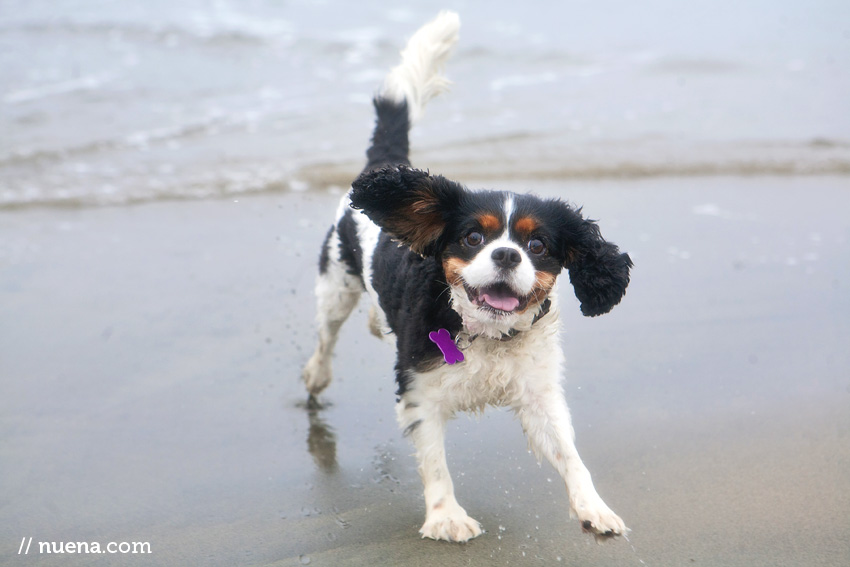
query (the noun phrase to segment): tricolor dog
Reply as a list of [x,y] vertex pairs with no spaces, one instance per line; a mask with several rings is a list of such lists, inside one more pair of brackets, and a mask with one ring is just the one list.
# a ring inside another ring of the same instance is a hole
[[428,102],[448,85],[440,73],[458,36],[459,20],[455,13],[444,12],[410,38],[399,65],[391,70],[373,104],[377,115],[366,167],[342,202],[321,250],[316,292],[318,303],[318,346],[302,372],[310,397],[318,396],[331,382],[331,358],[340,328],[365,291],[371,298],[370,325],[374,333],[396,345],[397,414],[399,426],[414,443],[424,490],[426,516],[420,532],[426,538],[463,542],[482,534],[482,528],[456,500],[444,447],[445,424],[458,411],[481,411],[487,406],[509,407],[519,419],[534,453],[552,464],[566,483],[571,515],[578,518],[582,529],[602,539],[626,533],[624,522],[601,500],[575,447],[573,429],[562,386],[564,363],[559,334],[559,304],[553,284],[565,267],[584,316],[604,315],[622,300],[629,282],[630,257],[602,237],[597,224],[560,200],[492,190],[471,191],[453,180],[411,167],[408,157],[408,132]]

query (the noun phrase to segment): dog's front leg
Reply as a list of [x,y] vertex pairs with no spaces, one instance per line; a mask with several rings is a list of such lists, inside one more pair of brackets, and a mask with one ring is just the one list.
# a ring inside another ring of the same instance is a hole
[[482,530],[480,524],[469,516],[456,500],[452,481],[447,465],[444,442],[446,422],[452,414],[446,412],[436,403],[401,398],[397,406],[398,420],[405,434],[411,438],[415,446],[419,472],[423,482],[426,508],[426,519],[420,531],[423,538],[427,538],[457,542],[464,542],[481,534]]
[[575,436],[563,391],[556,380],[540,384],[529,384],[513,409],[519,417],[531,447],[538,459],[546,458],[561,475],[566,484],[570,502],[570,515],[580,521],[583,531],[592,533],[598,541],[626,533],[627,529],[623,521],[608,507],[597,493],[588,470],[580,458],[574,442]]

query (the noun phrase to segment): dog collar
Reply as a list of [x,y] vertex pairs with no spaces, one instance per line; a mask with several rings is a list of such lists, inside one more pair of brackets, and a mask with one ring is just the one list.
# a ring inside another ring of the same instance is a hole
[[[444,357],[446,363],[451,365],[464,360],[464,356],[462,351],[469,347],[472,343],[479,335],[470,336],[466,332],[460,331],[453,341],[448,330],[442,328],[429,333],[429,338],[441,351]],[[536,314],[532,322],[532,325],[536,324],[540,319],[548,313],[551,307],[551,300],[547,298],[541,305],[540,311]],[[513,328],[496,340],[505,341],[509,341],[522,332]]]
[[[551,307],[551,300],[547,298],[541,305],[541,309],[535,316],[532,321],[532,326],[548,313]],[[506,341],[511,339],[518,335],[521,331],[512,328],[507,333],[502,336],[499,340]]]

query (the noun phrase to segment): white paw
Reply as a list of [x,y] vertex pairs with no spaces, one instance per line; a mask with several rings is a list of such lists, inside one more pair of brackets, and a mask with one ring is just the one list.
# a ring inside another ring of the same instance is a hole
[[483,530],[478,522],[467,515],[463,508],[456,504],[452,506],[448,506],[444,509],[433,510],[427,515],[426,520],[420,531],[421,537],[437,540],[443,540],[453,542],[465,542],[482,534]]
[[579,496],[571,500],[571,515],[579,520],[583,532],[592,534],[599,543],[627,533],[628,529],[623,522],[602,500],[597,494],[585,496]]
[[305,366],[302,373],[302,378],[310,395],[317,395],[328,386],[332,379],[332,375],[330,363],[323,357],[314,354],[309,360]]
[[378,316],[378,314],[374,306],[372,306],[369,311],[368,322],[369,329],[372,335],[378,338],[384,338],[384,335],[382,331],[382,326]]

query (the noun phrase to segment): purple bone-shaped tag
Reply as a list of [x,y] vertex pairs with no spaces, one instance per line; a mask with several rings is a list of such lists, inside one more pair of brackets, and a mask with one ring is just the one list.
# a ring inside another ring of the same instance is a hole
[[442,328],[437,331],[433,331],[429,333],[429,339],[436,344],[443,354],[446,362],[450,365],[464,361],[464,356],[452,339],[450,334],[446,329]]

